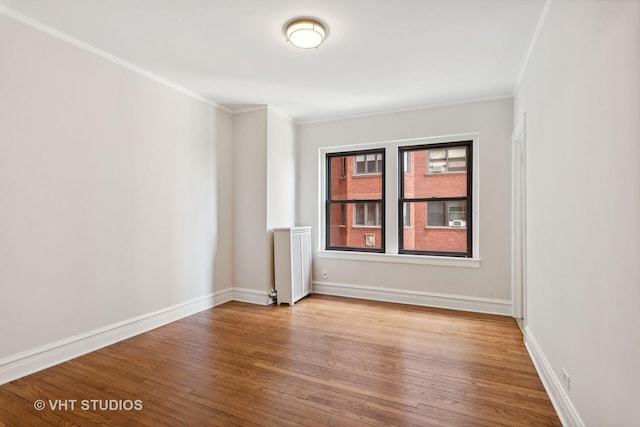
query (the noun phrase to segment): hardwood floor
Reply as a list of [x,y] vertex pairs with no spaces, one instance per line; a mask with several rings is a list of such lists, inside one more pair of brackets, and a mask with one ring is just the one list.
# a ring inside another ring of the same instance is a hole
[[[513,318],[316,295],[301,301],[294,306],[261,306],[231,302],[7,384],[0,386],[0,424],[21,426],[56,425],[267,425],[346,426],[359,425],[436,426],[561,425],[524,347],[521,334]],[[33,406],[38,399],[44,400],[46,408],[38,412]],[[67,410],[50,406],[67,399]]]

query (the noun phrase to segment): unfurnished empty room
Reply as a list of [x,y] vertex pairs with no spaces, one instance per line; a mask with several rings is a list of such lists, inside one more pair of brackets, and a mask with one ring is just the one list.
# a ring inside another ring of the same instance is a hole
[[535,426],[640,427],[640,324],[637,319],[640,291],[640,0],[273,0],[84,0],[0,0],[0,426],[116,425],[173,426]]

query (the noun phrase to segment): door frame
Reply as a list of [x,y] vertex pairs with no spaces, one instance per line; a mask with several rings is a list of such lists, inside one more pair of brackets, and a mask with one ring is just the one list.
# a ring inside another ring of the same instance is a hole
[[512,156],[511,221],[511,279],[512,301],[512,313],[514,318],[522,320],[522,327],[526,326],[526,298],[527,294],[526,247],[526,142],[526,112],[512,134]]

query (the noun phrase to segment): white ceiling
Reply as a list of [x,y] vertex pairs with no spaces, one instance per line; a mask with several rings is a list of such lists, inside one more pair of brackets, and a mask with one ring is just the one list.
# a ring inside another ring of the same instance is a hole
[[[440,103],[511,95],[546,0],[71,0],[0,0],[7,7],[122,59],[233,110],[267,104],[299,122]],[[283,33],[284,22],[299,16],[317,17],[328,24],[330,34],[318,49],[300,50],[288,44]]]

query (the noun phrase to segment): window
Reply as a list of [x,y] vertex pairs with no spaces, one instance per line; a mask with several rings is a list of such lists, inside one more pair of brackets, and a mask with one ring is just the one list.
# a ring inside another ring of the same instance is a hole
[[427,226],[440,227],[466,227],[466,203],[457,201],[446,202],[440,201],[432,201],[427,203]]
[[404,173],[410,173],[411,171],[411,161],[412,153],[410,152],[405,151],[404,153],[403,151],[403,169]]
[[411,227],[411,215],[410,206],[403,204],[403,226],[406,227]]
[[[475,165],[478,149],[477,134],[468,134],[463,137],[439,137],[375,143],[360,146],[368,149],[349,150],[351,147],[320,149],[325,161],[322,166],[322,186],[325,204],[322,210],[322,257],[341,259],[359,259],[371,261],[474,267],[479,266],[478,247],[477,207],[477,174]],[[429,172],[431,166],[441,172]]]
[[[384,252],[384,228],[385,224],[384,215],[385,210],[384,195],[384,149],[357,151],[326,154],[326,176],[327,190],[325,212],[326,248],[336,250],[355,250],[367,252]],[[353,176],[349,176],[347,172],[353,170]],[[340,173],[345,170],[344,180]]]
[[[406,219],[408,212],[414,211],[415,229],[406,229],[405,219],[399,230],[398,253],[468,257],[472,256],[471,210],[466,207],[471,206],[472,193],[471,152],[471,141],[415,146],[399,147],[400,173],[399,215]],[[412,157],[416,159],[425,159],[427,164],[427,174],[408,175],[405,163]],[[451,174],[441,174],[437,172],[458,172]]]
[[377,154],[374,153],[370,154],[356,155],[355,158],[355,162],[354,175],[365,174],[372,174],[381,173],[383,169],[383,154],[381,153]]
[[427,150],[428,156],[428,166],[427,173],[453,172],[466,172],[466,149],[459,147],[453,147],[451,148],[446,148]]
[[380,226],[381,224],[380,203],[356,203],[354,210],[354,226]]

